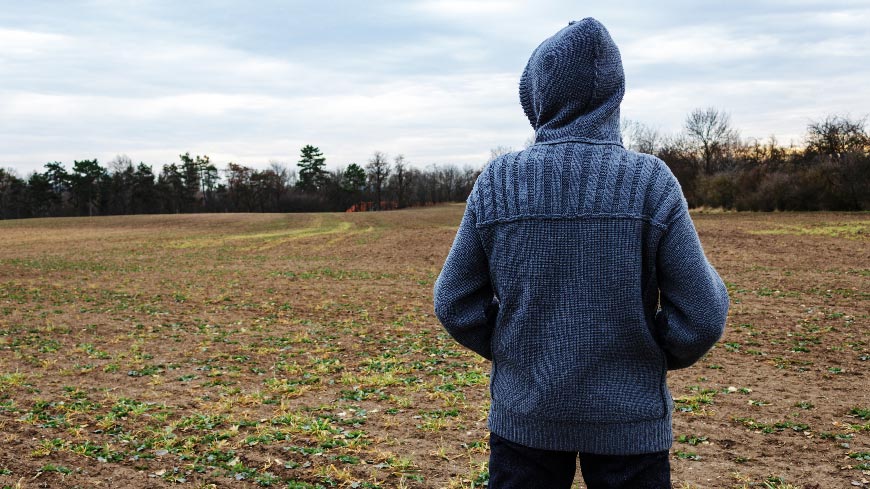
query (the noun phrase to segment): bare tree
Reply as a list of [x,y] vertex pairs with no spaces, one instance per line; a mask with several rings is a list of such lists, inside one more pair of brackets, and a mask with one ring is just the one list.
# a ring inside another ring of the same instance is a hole
[[390,174],[391,170],[390,166],[387,160],[387,155],[379,151],[375,151],[372,157],[366,166],[369,182],[372,186],[374,190],[376,199],[375,206],[375,210],[381,210],[381,204],[382,190],[386,181]]
[[487,161],[487,164],[502,156],[510,153],[514,151],[512,147],[500,145],[490,149],[490,157]]
[[730,116],[725,112],[720,111],[712,106],[705,109],[696,109],[686,118],[685,127],[688,136],[700,152],[702,159],[702,169],[705,174],[711,174],[716,171],[719,160],[727,146],[737,138],[737,132],[731,127]]
[[271,189],[273,204],[275,211],[279,209],[281,199],[284,197],[290,185],[291,172],[285,164],[275,160],[271,160],[269,163],[269,171],[273,175],[273,179]]
[[821,155],[826,155],[837,158],[848,152],[870,152],[870,136],[865,131],[866,118],[855,120],[845,117],[834,115],[828,115],[824,120],[810,123],[808,127],[807,142],[807,149],[811,152]]
[[408,175],[408,170],[404,155],[399,154],[394,158],[393,173],[389,181],[391,189],[396,193],[397,205],[400,209],[407,205]]
[[623,143],[626,148],[641,153],[654,154],[661,149],[664,143],[664,139],[659,130],[640,122],[628,119],[623,119],[620,124]]
[[132,168],[133,164],[131,158],[125,154],[119,154],[113,159],[108,163],[108,168],[111,173],[117,173],[125,171],[128,168]]
[[458,191],[460,183],[460,172],[455,165],[450,164],[440,167],[432,164],[432,173],[436,180],[437,196],[437,200],[442,201],[449,201],[453,202],[458,201]]
[[130,158],[125,155],[118,155],[108,163],[109,173],[107,176],[109,187],[106,197],[107,211],[110,214],[127,214],[131,211],[133,196],[133,186],[135,169]]
[[234,212],[251,212],[253,208],[252,186],[251,179],[254,170],[248,167],[230,162],[225,171],[226,175],[228,196]]

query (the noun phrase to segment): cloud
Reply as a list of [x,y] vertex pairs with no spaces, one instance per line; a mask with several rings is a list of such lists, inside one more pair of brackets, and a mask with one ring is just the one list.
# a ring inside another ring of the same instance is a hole
[[[781,79],[777,78],[742,80],[725,80],[700,84],[691,81],[675,82],[668,85],[631,89],[627,90],[622,113],[625,117],[662,128],[666,132],[675,133],[682,128],[687,114],[695,108],[713,106],[731,114],[733,124],[744,137],[766,138],[774,133],[786,145],[790,140],[800,144],[803,139],[809,121],[822,119],[829,114],[849,114],[856,117],[861,117],[867,114],[855,112],[855,99],[870,100],[870,87],[862,83],[863,77],[849,74],[820,79]],[[818,94],[830,94],[821,99]]]
[[413,8],[425,14],[443,16],[453,18],[484,17],[488,18],[506,16],[510,16],[529,2],[519,0],[427,0],[413,3]]
[[819,12],[814,15],[812,20],[819,26],[823,27],[839,29],[859,29],[864,30],[870,23],[870,9],[866,8],[858,8],[860,9],[838,10]]
[[[137,160],[153,154],[155,145],[170,148],[154,163],[172,161],[180,151],[208,152],[214,159],[264,165],[272,158],[291,158],[303,144],[321,145],[333,166],[365,159],[373,149],[405,154],[422,164],[451,162],[481,165],[490,148],[502,144],[520,144],[529,131],[516,101],[514,74],[481,74],[415,78],[366,84],[354,92],[338,94],[278,95],[247,93],[194,92],[161,96],[70,95],[23,92],[0,94],[0,108],[15,124],[0,122],[0,132],[42,136],[18,141],[18,145],[41,156],[29,169],[36,169],[46,161],[40,147],[66,145],[74,158],[99,157],[102,161],[124,152]],[[147,133],[136,133],[142,127],[148,128]]]
[[742,59],[756,58],[780,52],[781,48],[779,40],[775,36],[758,34],[746,37],[739,36],[721,26],[693,26],[676,28],[666,32],[649,35],[623,44],[620,49],[625,65],[662,64],[682,64],[719,63]]
[[[81,94],[165,94],[208,89],[234,92],[243,91],[278,91],[299,93],[333,87],[334,91],[344,91],[355,76],[329,77],[322,68],[273,57],[220,46],[158,39],[130,40],[108,43],[98,36],[37,34],[32,32],[18,31],[18,39],[25,39],[42,36],[61,46],[57,49],[41,49],[41,56],[29,58],[25,64],[11,63],[5,75],[6,85],[25,87],[32,90]],[[8,54],[0,52],[0,63],[8,59]]]
[[44,55],[52,51],[62,47],[70,42],[70,37],[61,34],[41,32],[25,30],[4,28],[0,27],[0,61],[4,58],[9,59],[25,58],[29,59],[35,56]]
[[24,173],[49,161],[97,157],[106,162],[119,152],[158,166],[176,160],[179,152],[208,153],[218,165],[231,161],[257,166],[276,158],[295,163],[300,146],[313,143],[325,151],[330,166],[365,161],[373,150],[404,154],[416,164],[440,163],[481,164],[495,145],[520,147],[531,131],[517,103],[517,80],[533,47],[573,19],[594,15],[607,25],[624,55],[628,88],[623,115],[676,132],[690,109],[713,105],[731,113],[735,125],[747,136],[780,135],[782,140],[801,136],[809,119],[846,111],[858,116],[870,111],[870,68],[860,61],[870,55],[870,10],[863,1],[764,1],[753,4],[699,4],[676,1],[583,5],[565,0],[518,1],[386,1],[361,4],[345,0],[320,5],[266,0],[254,3],[155,0],[129,3],[122,10],[110,1],[69,1],[49,10],[29,2],[11,3],[0,15],[0,166],[14,165]]

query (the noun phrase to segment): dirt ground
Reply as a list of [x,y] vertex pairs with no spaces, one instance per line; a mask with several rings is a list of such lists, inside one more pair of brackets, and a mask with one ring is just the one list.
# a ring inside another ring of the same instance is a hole
[[[454,345],[433,316],[431,291],[462,214],[462,205],[378,213],[281,215],[275,214],[150,216],[0,221],[0,467],[0,487],[223,487],[460,488],[483,487],[487,479],[488,363]],[[732,302],[725,338],[696,366],[669,374],[669,384],[676,403],[672,457],[674,488],[817,488],[870,487],[870,217],[866,214],[786,214],[698,213],[693,215],[706,251],[728,286]]]

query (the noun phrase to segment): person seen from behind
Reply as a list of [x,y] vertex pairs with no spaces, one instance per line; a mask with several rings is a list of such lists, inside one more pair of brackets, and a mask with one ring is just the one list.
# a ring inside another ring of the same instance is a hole
[[437,318],[457,342],[491,361],[490,456],[490,488],[570,488],[579,458],[582,476],[588,488],[671,488],[668,450],[673,442],[672,421],[673,401],[666,383],[666,371],[689,367],[701,358],[723,334],[729,303],[726,286],[705,257],[678,181],[665,164],[654,156],[632,152],[622,147],[619,124],[625,82],[620,53],[605,27],[592,17],[570,23],[534,50],[518,85],[521,104],[535,131],[535,144],[522,151],[504,155],[491,162],[477,178],[451,249],[433,290]]

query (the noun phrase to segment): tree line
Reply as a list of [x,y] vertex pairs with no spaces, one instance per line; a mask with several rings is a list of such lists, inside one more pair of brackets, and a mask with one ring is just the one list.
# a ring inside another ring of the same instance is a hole
[[[118,156],[105,167],[95,159],[75,161],[69,170],[60,162],[46,163],[43,171],[21,178],[12,170],[0,168],[0,218],[211,212],[295,212],[365,210],[382,210],[465,200],[472,187],[480,169],[450,165],[415,168],[401,154],[392,158],[376,150],[364,165],[354,163],[331,171],[326,169],[325,158],[319,147],[304,145],[295,169],[274,161],[264,170],[233,163],[220,170],[205,156],[181,154],[178,162],[164,165],[159,172],[141,162],[135,165],[128,156]],[[854,211],[870,209],[870,139],[865,120],[833,115],[809,124],[803,146],[782,146],[772,137],[765,141],[741,138],[726,113],[715,108],[697,109],[688,115],[681,133],[666,136],[651,126],[632,121],[622,122],[622,135],[626,148],[658,156],[668,165],[679,180],[690,206],[760,211],[787,210],[839,210]],[[513,150],[500,146],[491,150],[491,159]]]
[[465,200],[480,172],[470,167],[460,168],[454,165],[432,165],[424,170],[411,166],[401,154],[392,158],[378,150],[364,165],[353,163],[344,168],[327,171],[324,155],[318,147],[307,145],[301,149],[297,169],[273,161],[267,169],[258,169],[230,162],[220,170],[205,156],[182,154],[179,162],[163,165],[159,172],[142,162],[135,165],[128,156],[118,156],[105,167],[95,159],[75,161],[69,170],[60,162],[46,163],[43,171],[21,178],[14,171],[0,168],[0,219],[39,217],[212,212],[297,212],[393,209]]
[[640,123],[625,121],[622,126],[624,143],[631,149],[656,155],[667,163],[679,181],[691,208],[700,206],[749,211],[765,211],[784,210],[805,211],[828,210],[853,211],[870,210],[870,134],[865,127],[866,119],[853,119],[846,116],[830,115],[822,120],[809,123],[803,146],[781,146],[773,136],[766,141],[740,138],[727,113],[714,108],[694,110],[686,119],[682,133],[670,136],[663,135],[655,129]]

